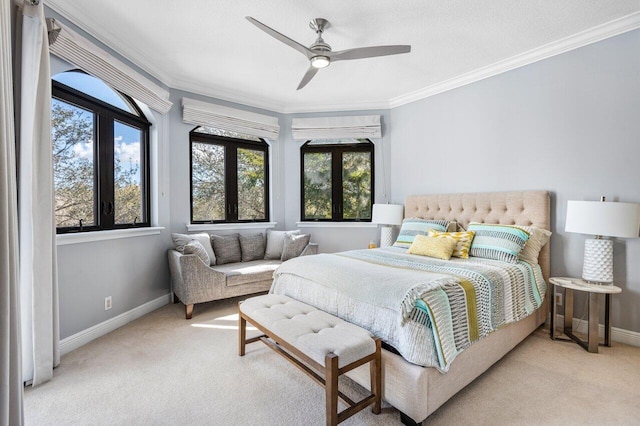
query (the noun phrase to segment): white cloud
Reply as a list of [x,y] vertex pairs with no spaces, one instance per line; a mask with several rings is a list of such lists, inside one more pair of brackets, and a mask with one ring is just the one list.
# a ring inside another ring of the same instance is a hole
[[121,143],[116,143],[114,146],[114,155],[123,163],[127,163],[136,164],[140,163],[140,142],[135,142],[127,143],[123,142]]
[[89,141],[84,143],[78,143],[74,144],[73,149],[74,154],[78,157],[90,160],[93,160],[93,141]]

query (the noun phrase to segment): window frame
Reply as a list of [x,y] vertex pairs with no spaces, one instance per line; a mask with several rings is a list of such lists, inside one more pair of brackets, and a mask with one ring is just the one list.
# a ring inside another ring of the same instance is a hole
[[[368,142],[323,144],[313,145],[313,140],[308,140],[300,147],[300,217],[302,222],[347,222],[351,223],[366,222],[371,222],[371,216],[367,219],[345,219],[343,216],[343,174],[342,161],[344,153],[361,152],[368,152],[371,156],[371,180],[370,185],[371,189],[370,202],[372,210],[375,198],[375,145],[371,139],[367,138],[362,138]],[[304,157],[306,153],[331,153],[332,175],[332,215],[331,219],[311,218],[305,218],[305,195],[304,176],[305,170]]]
[[[151,187],[150,182],[150,128],[151,124],[133,99],[117,90],[113,89],[138,115],[125,111],[110,104],[52,79],[52,98],[79,108],[87,110],[93,113],[94,201],[94,211],[95,225],[81,226],[56,227],[57,234],[151,227],[150,200]],[[143,220],[134,223],[116,224],[114,218],[115,204],[114,147],[114,125],[116,121],[131,127],[135,127],[141,131],[140,149],[141,187]],[[66,72],[83,72],[79,70],[71,70]]]
[[[266,140],[262,138],[256,141],[209,134],[195,131],[202,126],[197,126],[189,132],[189,157],[190,209],[190,224],[213,224],[236,223],[261,223],[270,221],[270,207],[269,150],[270,146]],[[222,145],[224,149],[225,193],[225,219],[219,220],[194,220],[193,211],[194,204],[193,191],[193,142],[207,144]],[[264,167],[264,178],[265,192],[264,196],[265,206],[265,218],[254,220],[238,220],[238,185],[237,162],[237,150],[240,148],[263,151],[265,160]]]

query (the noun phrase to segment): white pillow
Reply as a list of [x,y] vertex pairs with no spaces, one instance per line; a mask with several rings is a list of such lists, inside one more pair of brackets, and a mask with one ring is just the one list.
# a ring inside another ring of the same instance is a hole
[[285,235],[300,235],[300,230],[290,231],[275,231],[267,228],[266,237],[267,240],[264,259],[281,259],[284,245],[284,241]]
[[172,238],[174,242],[176,250],[182,253],[184,252],[184,246],[194,239],[200,242],[206,251],[209,258],[214,265],[216,257],[212,248],[210,236],[208,233],[184,234],[172,233]]

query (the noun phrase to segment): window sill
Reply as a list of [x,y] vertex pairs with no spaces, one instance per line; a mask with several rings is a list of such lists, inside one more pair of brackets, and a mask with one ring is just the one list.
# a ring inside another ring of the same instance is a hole
[[296,222],[296,225],[300,228],[375,228],[379,225],[369,222],[336,222],[307,221],[303,222]]
[[187,224],[186,227],[188,231],[201,231],[220,230],[253,229],[260,229],[275,228],[278,222],[255,222],[251,223],[229,223],[207,224]]
[[160,234],[164,227],[146,227],[144,228],[139,228],[123,229],[103,231],[81,232],[76,233],[60,234],[56,236],[56,246],[109,240],[144,236]]

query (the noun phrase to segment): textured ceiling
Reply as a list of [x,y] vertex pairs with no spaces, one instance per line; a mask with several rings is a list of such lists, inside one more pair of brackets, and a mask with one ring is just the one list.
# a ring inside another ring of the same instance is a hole
[[[508,60],[583,32],[597,32],[597,27],[625,17],[632,29],[639,24],[640,0],[395,0],[331,0],[315,1],[275,0],[238,0],[227,2],[216,0],[45,0],[45,4],[170,87],[283,112],[383,108],[424,93],[443,83]],[[332,26],[323,35],[334,50],[385,44],[411,44],[412,52],[403,55],[337,62],[324,69],[301,91],[295,89],[309,65],[303,55],[266,34],[247,21],[244,16],[251,16],[304,45],[314,43],[315,35],[308,25],[310,19],[320,17],[328,19]]]

